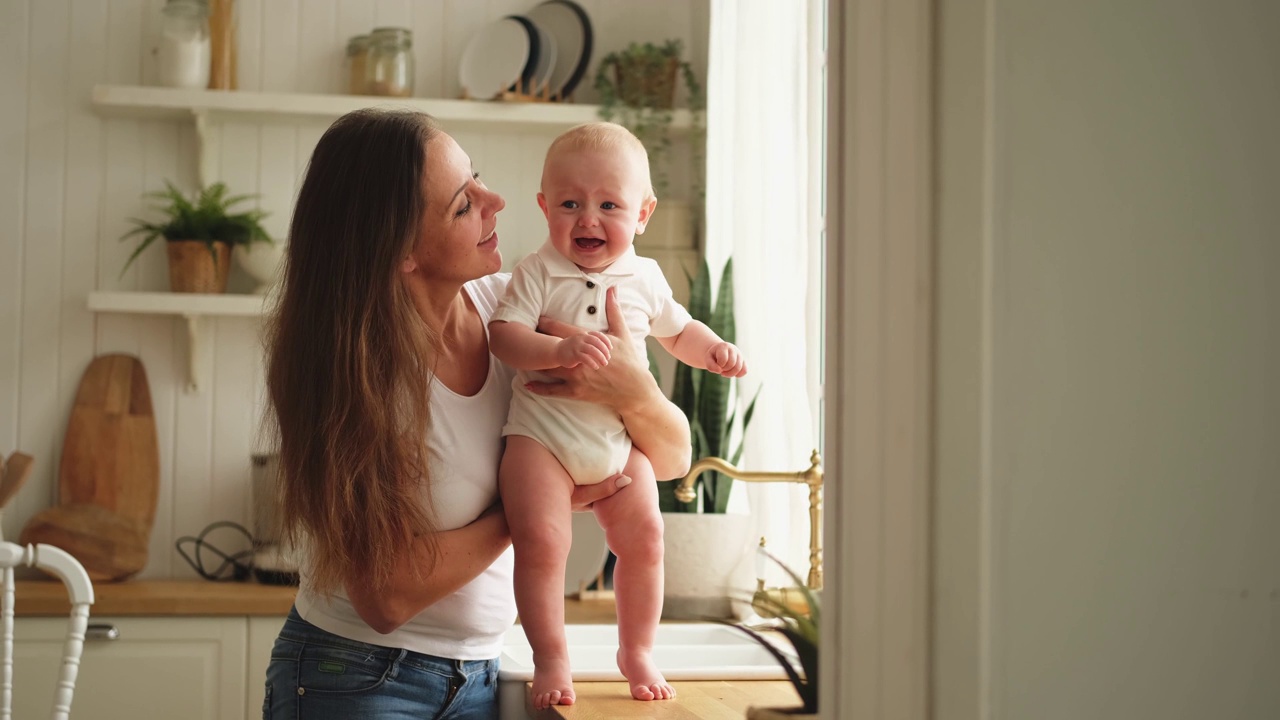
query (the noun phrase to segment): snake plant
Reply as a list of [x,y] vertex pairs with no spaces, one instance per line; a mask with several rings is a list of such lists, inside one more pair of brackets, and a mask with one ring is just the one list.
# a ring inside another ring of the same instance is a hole
[[[738,381],[704,370],[677,363],[673,383],[672,400],[689,419],[693,447],[692,460],[710,456],[720,457],[736,465],[743,454],[745,433],[753,414],[759,389],[740,416],[737,411],[740,388]],[[686,272],[690,289],[688,309],[693,318],[704,323],[725,341],[735,342],[736,331],[734,311],[732,258],[727,261],[722,272],[715,304],[712,304],[710,270],[704,258],[695,277]],[[705,513],[722,513],[726,512],[733,479],[718,472],[706,471],[697,478],[695,488],[700,491],[701,511]],[[659,482],[659,499],[661,512],[699,512],[698,498],[689,503],[680,502],[674,494],[678,481]]]

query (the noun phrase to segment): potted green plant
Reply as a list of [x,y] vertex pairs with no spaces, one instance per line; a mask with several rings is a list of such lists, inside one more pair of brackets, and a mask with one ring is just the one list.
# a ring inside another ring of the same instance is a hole
[[[733,588],[747,587],[750,580],[742,559],[752,547],[752,521],[749,515],[726,512],[733,479],[711,471],[699,475],[694,486],[699,495],[690,503],[681,503],[674,495],[679,481],[659,482],[659,504],[663,515],[665,547],[663,617],[669,619],[700,619],[706,617],[732,617],[738,609],[732,604]],[[672,398],[689,420],[693,446],[692,461],[714,455],[736,464],[743,453],[745,433],[752,416],[759,390],[741,413],[736,412],[739,381],[677,363],[673,381]],[[704,322],[724,340],[735,342],[735,331],[732,260],[725,263],[716,300],[712,305],[710,271],[704,258],[696,276],[690,276],[688,308],[694,319]]]
[[679,81],[684,83],[695,124],[693,162],[694,196],[701,196],[701,134],[703,102],[702,88],[689,63],[682,59],[683,43],[678,39],[670,39],[660,44],[631,42],[625,49],[609,53],[602,58],[595,75],[594,86],[599,94],[599,114],[602,119],[627,126],[648,149],[655,190],[660,198],[665,195],[668,183],[667,159],[671,149],[671,127],[674,117],[675,92]]
[[[694,461],[706,457],[720,457],[735,465],[739,462],[745,447],[745,434],[751,420],[760,391],[759,388],[741,415],[735,410],[740,386],[736,380],[677,363],[673,382],[672,400],[684,413],[690,424]],[[696,276],[686,273],[689,285],[688,310],[694,319],[702,322],[727,342],[736,342],[736,323],[734,310],[733,267],[731,257],[723,267],[715,304],[712,304],[709,266],[704,258]],[[659,507],[663,512],[682,513],[725,513],[734,479],[714,471],[707,471],[694,480],[699,497],[687,504],[674,497],[679,480],[659,482]]]
[[[816,717],[818,701],[818,666],[819,632],[821,616],[820,600],[817,594],[806,586],[799,576],[773,555],[764,553],[788,574],[803,601],[803,607],[799,608],[768,593],[758,591],[751,599],[762,615],[773,618],[772,626],[746,626],[741,624],[725,623],[748,635],[763,646],[781,665],[800,697],[802,705],[796,708],[749,708],[746,715],[747,720],[795,720],[799,718]],[[762,632],[779,632],[790,646],[794,657],[783,652],[779,647],[764,636]]]
[[165,190],[148,193],[144,196],[160,201],[153,209],[165,216],[159,223],[130,217],[135,227],[123,236],[121,240],[138,237],[139,241],[122,269],[122,275],[137,257],[158,238],[165,238],[169,259],[170,290],[174,292],[219,293],[225,291],[232,249],[236,246],[259,242],[272,243],[271,239],[260,223],[267,213],[257,209],[235,212],[231,208],[256,196],[252,195],[229,195],[225,183],[217,182],[199,191],[190,200],[172,183],[165,180]]

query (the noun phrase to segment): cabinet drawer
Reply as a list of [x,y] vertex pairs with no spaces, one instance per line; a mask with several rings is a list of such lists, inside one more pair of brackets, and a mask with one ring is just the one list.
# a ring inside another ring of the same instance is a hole
[[[90,627],[109,625],[119,632],[118,640],[87,639],[76,684],[71,716],[79,720],[118,720],[147,717],[217,720],[245,717],[246,689],[247,618],[241,617],[213,618],[184,618],[90,617]],[[15,619],[14,666],[14,718],[49,716],[66,628],[64,618],[19,618]]]

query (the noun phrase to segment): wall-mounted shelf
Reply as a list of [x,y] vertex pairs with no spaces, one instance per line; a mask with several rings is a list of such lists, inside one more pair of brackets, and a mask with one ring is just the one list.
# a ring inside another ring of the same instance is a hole
[[[197,90],[144,86],[96,85],[93,90],[92,103],[98,113],[105,116],[153,119],[178,119],[204,115],[237,120],[295,122],[309,120],[332,120],[350,111],[367,107],[411,108],[431,114],[447,126],[482,125],[532,129],[562,129],[598,119],[598,105],[484,101],[339,95]],[[674,112],[672,128],[678,130],[691,128],[691,115],[686,109]]]
[[[209,172],[216,149],[212,134],[207,131],[208,124],[228,121],[296,123],[310,121],[329,122],[350,111],[368,107],[408,108],[429,113],[440,121],[446,129],[470,129],[561,130],[598,119],[599,105],[384,97],[324,94],[271,93],[266,92],[199,90],[144,86],[95,85],[92,95],[92,106],[98,114],[107,117],[194,121],[199,143],[197,173],[202,186],[212,182]],[[687,132],[693,125],[689,110],[675,110],[671,128],[676,132]]]
[[196,360],[198,356],[200,332],[200,319],[205,316],[257,317],[264,315],[266,297],[261,295],[172,293],[164,292],[92,292],[88,298],[88,309],[94,312],[180,316],[186,320],[188,343],[188,390],[193,392],[199,390],[199,377]]

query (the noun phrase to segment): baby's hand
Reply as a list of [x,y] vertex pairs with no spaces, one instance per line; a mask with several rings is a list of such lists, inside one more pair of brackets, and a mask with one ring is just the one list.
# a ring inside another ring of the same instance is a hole
[[611,342],[608,336],[601,332],[593,331],[575,335],[562,339],[557,346],[556,357],[561,367],[572,368],[580,364],[593,369],[598,369],[608,364],[611,351]]
[[726,377],[740,377],[746,374],[746,364],[739,349],[733,344],[726,342],[719,342],[709,348],[706,357],[706,369]]

